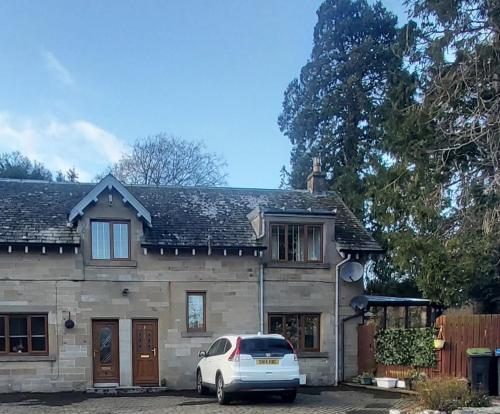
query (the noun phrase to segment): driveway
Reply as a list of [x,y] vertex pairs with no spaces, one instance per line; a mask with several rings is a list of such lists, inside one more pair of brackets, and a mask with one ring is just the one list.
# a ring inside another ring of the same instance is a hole
[[83,393],[29,394],[0,394],[0,413],[25,414],[65,414],[74,413],[95,414],[142,413],[149,414],[182,413],[259,413],[263,412],[292,414],[307,413],[370,414],[388,413],[391,408],[403,409],[412,407],[415,403],[412,398],[394,393],[362,390],[345,387],[335,388],[306,388],[301,390],[294,404],[282,404],[279,398],[256,396],[250,400],[236,401],[227,406],[219,406],[214,397],[199,397],[193,392],[167,392],[155,395],[133,395],[110,397],[93,397]]

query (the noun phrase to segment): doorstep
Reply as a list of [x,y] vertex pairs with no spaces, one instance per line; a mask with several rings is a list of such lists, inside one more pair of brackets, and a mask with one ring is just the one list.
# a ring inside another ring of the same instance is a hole
[[86,389],[86,394],[105,395],[116,395],[139,394],[149,394],[160,393],[166,391],[168,387],[149,387],[127,386],[103,387],[90,387]]
[[372,385],[363,385],[358,383],[348,382],[343,382],[342,384],[352,387],[358,388],[362,388],[372,390],[386,391],[388,392],[404,394],[411,395],[417,395],[419,394],[415,391],[401,388],[385,388],[379,387]]

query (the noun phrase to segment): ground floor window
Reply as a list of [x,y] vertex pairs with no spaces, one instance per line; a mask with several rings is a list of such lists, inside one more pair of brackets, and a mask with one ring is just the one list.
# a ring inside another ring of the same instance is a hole
[[46,314],[27,315],[25,314],[8,314],[6,315],[0,315],[0,353],[21,354],[48,354],[47,318]]
[[300,351],[315,352],[320,352],[320,314],[269,314],[268,329],[270,333],[281,334],[291,342],[295,349]]
[[188,332],[202,332],[206,331],[206,292],[194,292],[190,291],[192,292],[187,292],[187,299],[186,303],[187,307],[186,314],[187,319],[186,323]]

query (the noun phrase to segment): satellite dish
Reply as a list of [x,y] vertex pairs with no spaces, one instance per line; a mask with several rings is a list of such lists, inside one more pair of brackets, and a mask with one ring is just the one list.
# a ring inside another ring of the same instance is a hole
[[364,269],[362,264],[358,262],[347,262],[341,267],[340,272],[340,277],[346,282],[354,282],[358,281],[362,278]]

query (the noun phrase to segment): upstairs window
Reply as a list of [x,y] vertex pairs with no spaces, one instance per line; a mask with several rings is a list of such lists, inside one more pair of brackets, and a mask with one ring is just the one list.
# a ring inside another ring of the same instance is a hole
[[322,225],[282,224],[271,224],[271,256],[273,261],[306,262],[322,262],[322,243],[323,239],[322,234]]
[[91,225],[92,253],[92,259],[103,260],[125,260],[130,258],[130,223],[126,221],[118,221],[92,220]]

